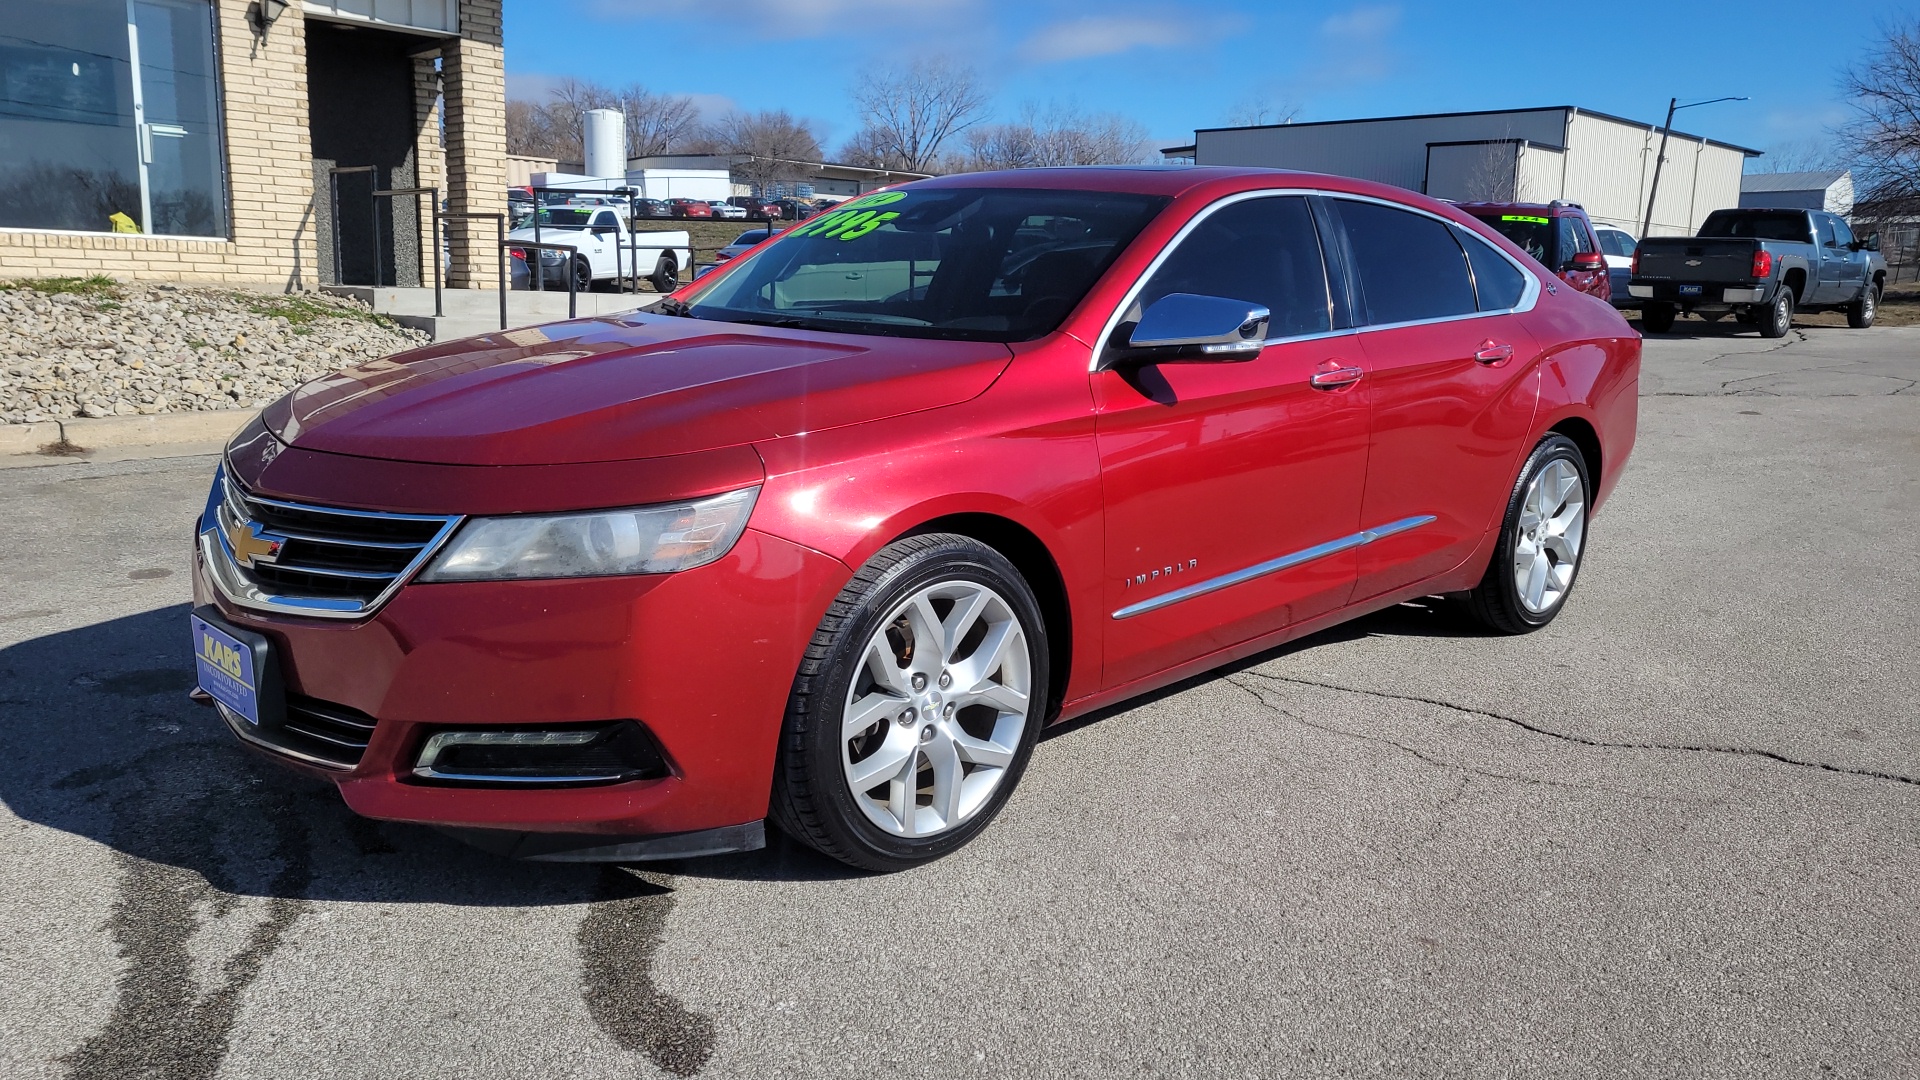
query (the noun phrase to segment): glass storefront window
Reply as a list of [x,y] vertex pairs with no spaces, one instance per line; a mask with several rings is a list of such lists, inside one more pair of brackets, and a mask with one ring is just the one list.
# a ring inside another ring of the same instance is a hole
[[0,0],[0,227],[218,237],[228,235],[211,0]]

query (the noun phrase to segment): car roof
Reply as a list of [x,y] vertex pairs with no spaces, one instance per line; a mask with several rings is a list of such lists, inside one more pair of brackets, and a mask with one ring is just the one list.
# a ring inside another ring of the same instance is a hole
[[1111,165],[1043,168],[952,174],[890,186],[887,190],[928,190],[990,187],[1132,193],[1207,200],[1246,191],[1281,188],[1296,188],[1376,198],[1470,221],[1475,220],[1459,212],[1453,205],[1398,186],[1330,174],[1248,167],[1172,165]]

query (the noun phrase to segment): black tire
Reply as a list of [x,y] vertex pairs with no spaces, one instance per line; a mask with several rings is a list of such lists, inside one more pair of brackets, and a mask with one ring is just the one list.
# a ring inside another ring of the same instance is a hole
[[1642,323],[1644,331],[1652,333],[1666,333],[1672,330],[1677,314],[1677,308],[1671,303],[1648,302],[1642,309]]
[[1543,611],[1535,612],[1522,602],[1514,573],[1515,548],[1521,537],[1520,521],[1528,488],[1533,478],[1557,461],[1569,461],[1579,478],[1581,495],[1590,510],[1592,486],[1583,454],[1573,441],[1556,433],[1544,437],[1529,456],[1513,486],[1494,552],[1482,580],[1465,598],[1465,609],[1480,624],[1502,634],[1526,634],[1549,624],[1562,608],[1575,585],[1587,548],[1585,527],[1574,563],[1573,574],[1561,596]]
[[673,255],[663,255],[657,264],[654,272],[649,280],[657,293],[671,293],[679,287],[677,260]]
[[[786,834],[841,862],[866,870],[891,872],[926,863],[959,848],[988,825],[1008,799],[1025,768],[1045,717],[1050,666],[1045,625],[1033,594],[1017,569],[1000,553],[970,536],[934,533],[908,537],[889,545],[868,561],[833,601],[808,647],[793,684],[776,763],[770,807],[771,820]],[[923,838],[903,838],[877,827],[860,809],[845,777],[840,738],[843,708],[867,644],[894,607],[917,590],[950,579],[984,584],[1004,598],[1026,634],[1031,671],[1028,713],[1021,740],[1004,775],[986,803],[955,828]]]
[[585,257],[576,255],[572,260],[571,269],[574,279],[574,287],[577,292],[588,292],[592,290],[594,282],[591,266]]
[[1756,325],[1762,337],[1772,339],[1782,338],[1790,331],[1795,307],[1795,298],[1792,288],[1782,285],[1772,304],[1756,318]]
[[1861,329],[1870,328],[1876,320],[1880,287],[1870,282],[1863,289],[1861,295],[1846,309],[1849,328]]

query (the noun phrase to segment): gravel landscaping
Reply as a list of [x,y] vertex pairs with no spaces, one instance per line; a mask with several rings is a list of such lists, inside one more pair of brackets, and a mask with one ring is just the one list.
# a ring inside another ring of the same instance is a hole
[[326,372],[428,343],[429,336],[376,315],[356,301],[320,294],[282,295],[144,282],[128,283],[97,277],[0,281],[0,423],[15,424],[74,418],[223,410],[262,406],[299,384]]

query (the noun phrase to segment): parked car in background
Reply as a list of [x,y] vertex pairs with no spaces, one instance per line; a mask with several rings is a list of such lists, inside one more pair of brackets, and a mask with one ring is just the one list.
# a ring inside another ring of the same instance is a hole
[[707,201],[683,198],[670,199],[675,218],[710,218],[714,217],[711,205]]
[[715,251],[716,262],[723,262],[743,254],[772,237],[776,231],[770,222],[767,227],[754,229],[740,234],[733,242]]
[[669,219],[674,217],[674,208],[670,203],[664,200],[643,198],[634,200],[633,209],[637,217],[649,219]]
[[[900,870],[955,852],[1005,808],[1044,729],[1405,600],[1449,593],[1494,632],[1525,633],[1551,623],[1577,585],[1592,515],[1605,506],[1634,445],[1641,340],[1618,315],[1565,288],[1499,234],[1446,204],[1383,183],[1267,170],[1083,168],[952,175],[873,194],[799,225],[649,310],[442,342],[327,374],[269,405],[227,445],[193,539],[193,637],[201,696],[239,741],[334,784],[358,814],[433,825],[502,854],[577,861],[686,857],[762,846],[765,822],[833,857],[869,870]],[[1503,662],[1547,668],[1588,631],[1575,625],[1548,642],[1502,648]],[[1214,797],[1176,768],[1149,797],[1201,813]],[[1133,776],[1088,772],[1081,784],[1133,784]]]
[[1640,303],[1631,296],[1629,288],[1634,253],[1637,242],[1632,234],[1616,226],[1595,222],[1593,226],[1595,236],[1608,267],[1611,301],[1616,308],[1628,309],[1638,307]]
[[646,277],[658,292],[669,292],[678,287],[681,272],[692,265],[689,234],[685,231],[631,232],[624,208],[582,203],[540,209],[537,229],[529,223],[508,233],[508,239],[566,246],[570,252],[525,248],[510,249],[511,288],[526,289],[534,285],[532,266],[541,267],[541,287],[565,289],[570,273],[576,289],[584,292],[599,284],[612,285],[619,279]]
[[1874,323],[1887,269],[1875,234],[1859,239],[1844,219],[1821,210],[1741,208],[1711,212],[1695,237],[1647,237],[1638,244],[1629,289],[1642,302],[1642,325],[1648,332],[1666,333],[1683,310],[1715,320],[1729,312],[1770,339],[1787,335],[1795,311],[1844,310],[1850,327],[1867,328]]
[[[748,196],[735,196],[728,199],[727,202],[744,210],[749,218],[765,219],[769,217],[768,202],[759,198]],[[778,216],[777,213],[771,216]]]
[[747,211],[743,208],[724,201],[713,201],[709,203],[714,218],[721,219],[744,219],[749,216]]
[[1585,210],[1576,203],[1557,201],[1549,203],[1461,203],[1459,208],[1483,221],[1515,243],[1572,288],[1610,301],[1612,292],[1608,266]]
[[775,201],[772,205],[778,208],[780,218],[794,221],[803,220],[816,215],[819,211],[818,207],[809,201],[790,198],[784,198]]

